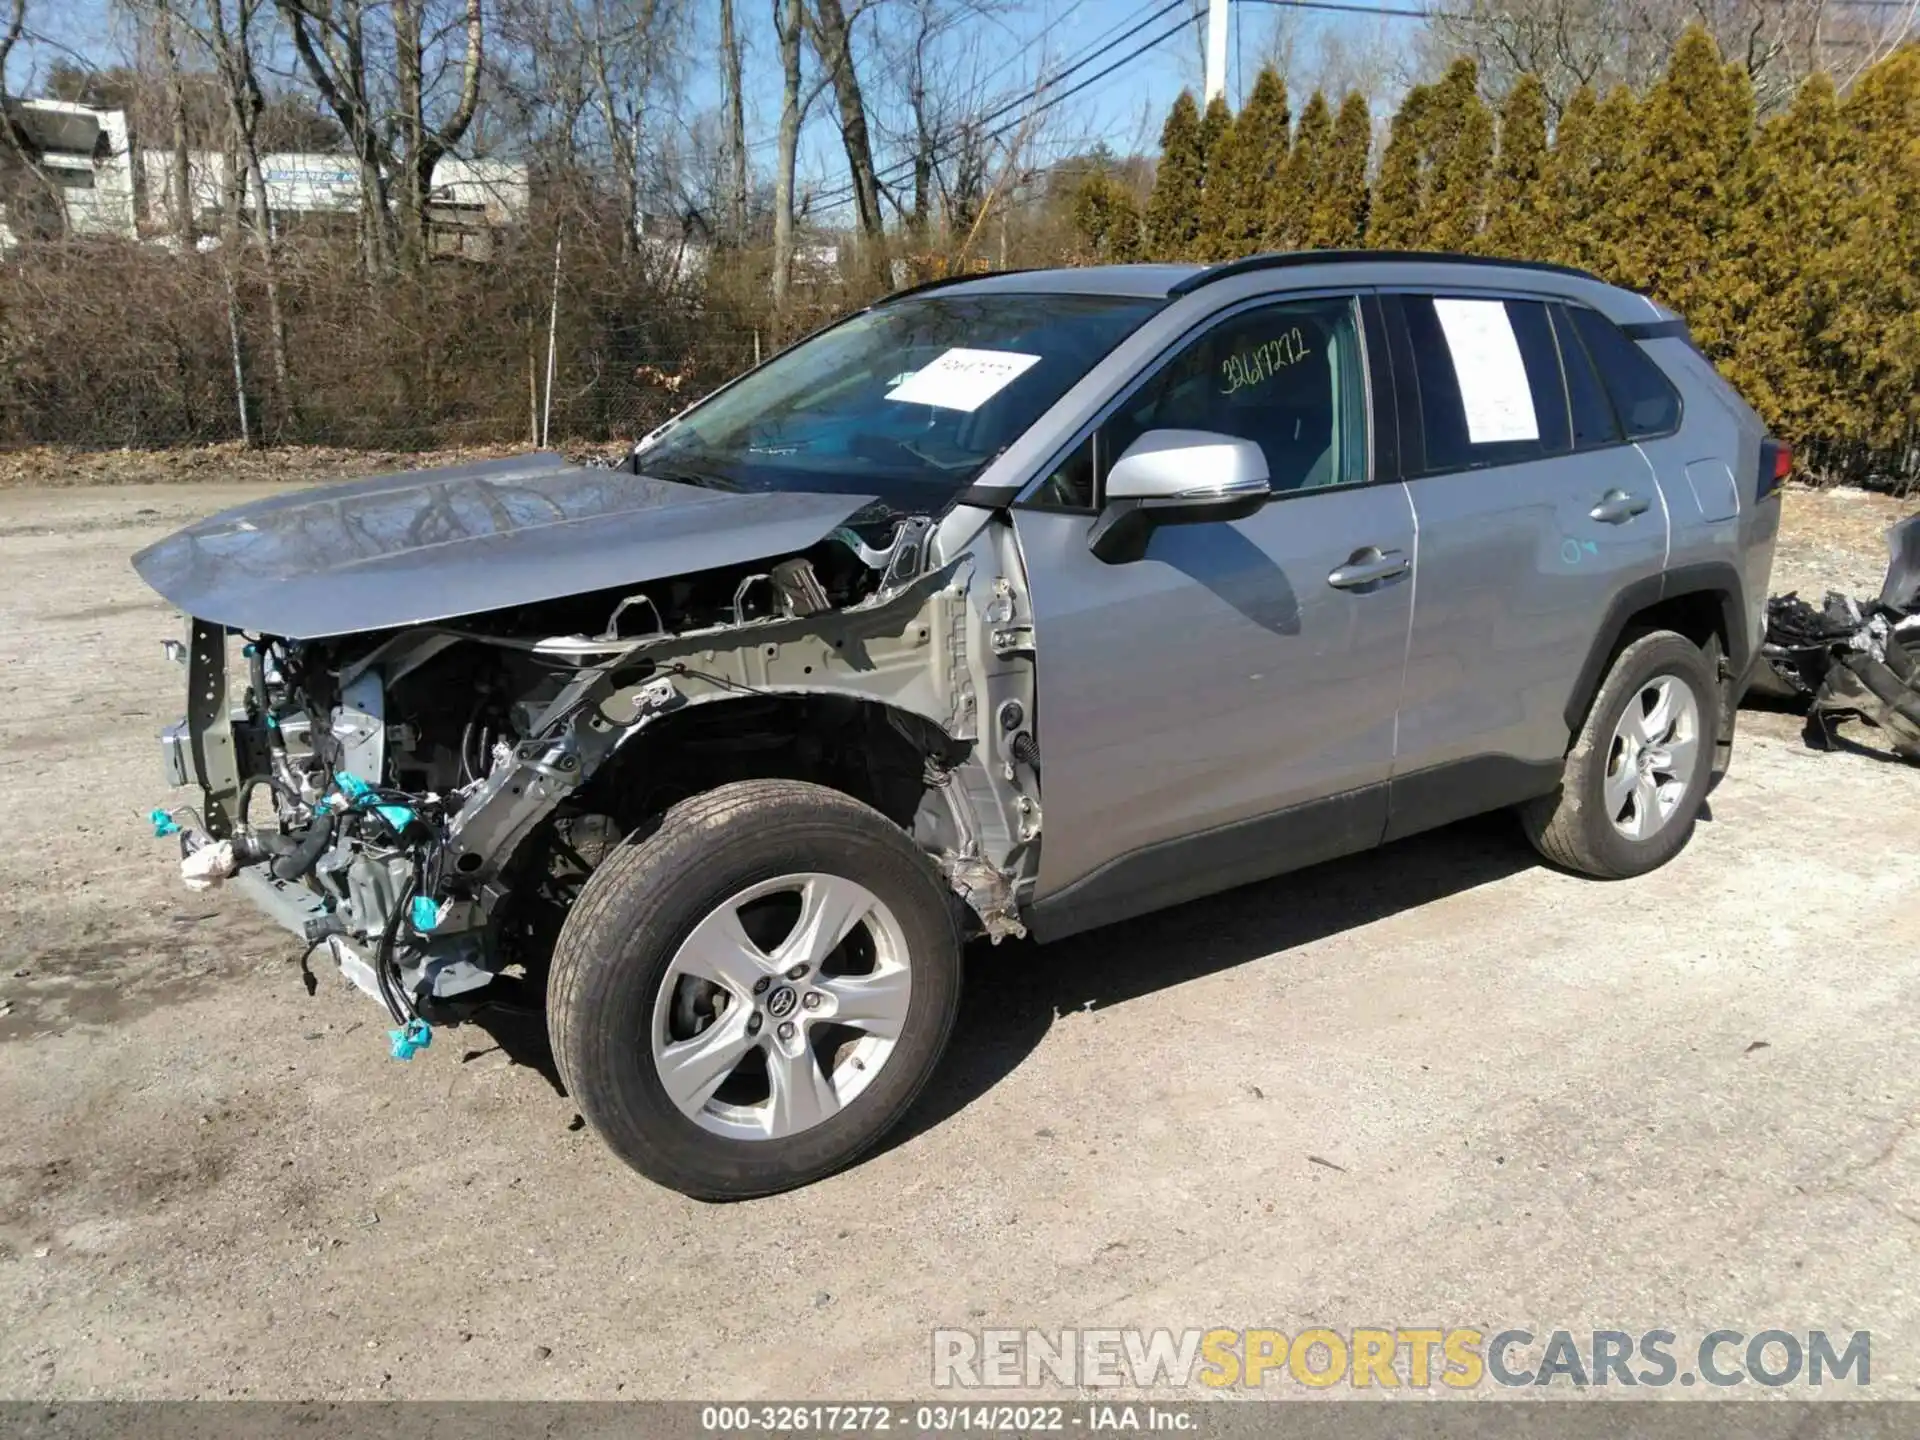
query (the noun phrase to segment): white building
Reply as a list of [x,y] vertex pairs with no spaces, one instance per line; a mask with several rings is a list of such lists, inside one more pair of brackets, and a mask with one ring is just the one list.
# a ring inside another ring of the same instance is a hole
[[[429,220],[433,252],[483,258],[490,249],[492,232],[524,220],[531,200],[528,171],[524,162],[444,156],[437,165],[429,198]],[[261,169],[270,213],[278,223],[302,216],[358,214],[362,195],[358,160],[350,155],[320,152],[272,152],[261,155]],[[196,228],[216,229],[226,188],[226,155],[215,150],[191,150],[187,157]],[[171,150],[148,148],[141,153],[145,223],[154,232],[175,231],[172,210],[174,156]],[[245,198],[250,213],[253,197],[250,186]]]
[[[35,145],[41,166],[57,193],[44,195],[28,176],[12,187],[15,215],[0,201],[0,252],[34,236],[60,233],[137,239],[142,233],[170,238],[180,229],[173,214],[173,151],[159,148],[132,149],[126,112],[54,100],[9,101],[13,115]],[[530,180],[525,162],[445,156],[436,166],[429,204],[430,249],[437,254],[487,258],[495,232],[523,221],[530,205]],[[308,215],[353,215],[360,209],[361,195],[357,159],[345,154],[276,151],[260,157],[268,206],[277,223]],[[187,160],[195,229],[210,233],[219,227],[226,182],[226,155],[217,150],[189,150]],[[244,198],[250,215],[253,197],[250,189]]]
[[[66,232],[78,235],[133,235],[135,227],[136,181],[125,113],[56,100],[24,100],[8,102],[14,117],[38,149],[40,168],[56,186]],[[27,214],[32,198],[16,201],[17,214],[8,214],[0,203],[0,250],[8,249],[33,235],[58,231],[60,217],[43,212],[37,216]],[[23,178],[15,193],[31,198],[31,182]]]

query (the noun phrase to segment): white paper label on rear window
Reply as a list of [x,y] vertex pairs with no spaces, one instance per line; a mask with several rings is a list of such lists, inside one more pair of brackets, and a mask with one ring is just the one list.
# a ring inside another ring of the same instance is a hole
[[890,401],[925,404],[969,412],[977,409],[1041,360],[1039,355],[953,347],[913,374],[901,379],[884,397]]
[[1538,440],[1539,429],[1525,367],[1504,302],[1442,298],[1433,302],[1452,357],[1465,413],[1470,444]]

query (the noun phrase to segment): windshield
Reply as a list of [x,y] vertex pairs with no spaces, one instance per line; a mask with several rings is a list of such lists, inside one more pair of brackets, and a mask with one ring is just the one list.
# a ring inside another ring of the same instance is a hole
[[866,311],[781,355],[643,443],[637,457],[638,470],[650,476],[725,489],[873,494],[898,511],[937,511],[1161,304],[1161,300],[1097,295],[994,294],[938,296],[902,300]]

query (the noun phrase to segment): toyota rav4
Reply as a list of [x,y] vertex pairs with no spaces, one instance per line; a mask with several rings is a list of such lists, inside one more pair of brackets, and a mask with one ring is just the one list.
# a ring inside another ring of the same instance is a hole
[[1567,268],[1436,256],[1310,252],[1197,267],[1140,266],[994,274],[898,293],[793,346],[643,438],[620,467],[579,466],[549,454],[373,479],[255,502],[192,526],[135,557],[141,575],[186,615],[187,717],[162,738],[170,778],[199,792],[156,818],[180,832],[185,879],[238,885],[391,1012],[399,1055],[508,990],[541,998],[559,1072],[587,1122],[634,1169],[696,1197],[747,1197],[810,1181],[852,1161],[899,1121],[935,1068],[954,1022],[967,940],[1065,936],[1505,806],[1551,862],[1606,880],[1638,875],[1677,854],[1729,752],[1737,700],[1760,639],[1786,454],[1661,306]]

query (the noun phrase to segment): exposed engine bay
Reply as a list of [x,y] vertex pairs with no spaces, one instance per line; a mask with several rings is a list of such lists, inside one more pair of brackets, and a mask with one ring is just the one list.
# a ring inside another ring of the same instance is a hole
[[156,825],[180,832],[183,878],[196,888],[233,880],[312,947],[326,945],[345,974],[403,1023],[489,1001],[501,976],[538,985],[545,959],[582,884],[607,854],[678,801],[741,777],[809,779],[855,795],[904,827],[939,864],[979,934],[1021,934],[1017,889],[1033,877],[1040,820],[1029,622],[1008,531],[977,524],[948,559],[927,516],[856,517],[798,553],[372,632],[294,638],[199,618],[176,655],[189,667],[189,716],[162,738],[171,780],[201,787],[203,804],[156,813]]

